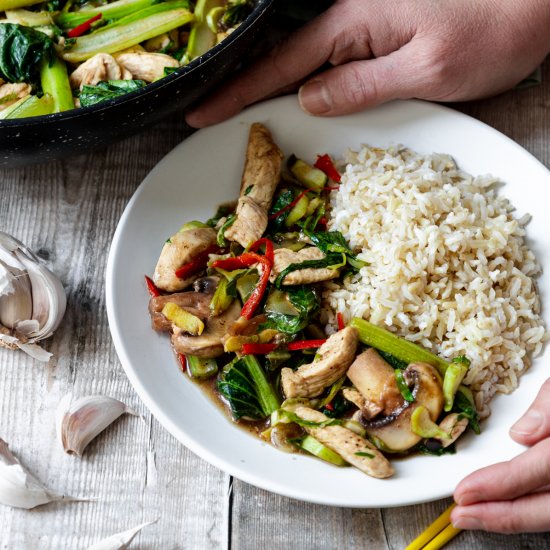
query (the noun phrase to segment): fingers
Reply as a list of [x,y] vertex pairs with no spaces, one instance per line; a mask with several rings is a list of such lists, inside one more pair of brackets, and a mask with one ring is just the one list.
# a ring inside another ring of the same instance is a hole
[[[333,7],[300,29],[266,56],[261,58],[222,87],[195,108],[187,113],[186,120],[189,125],[197,128],[207,126],[226,119],[241,111],[244,107],[267,97],[292,89],[292,85],[300,82],[307,76],[324,64],[334,54],[335,44],[341,40],[337,37],[346,27],[342,20],[346,15],[342,10],[337,10]],[[362,46],[361,52],[350,51],[346,56],[369,55],[368,42]]]
[[[369,30],[369,26],[387,28],[387,23],[380,23],[384,18],[379,10],[349,1],[339,1],[328,10],[290,36],[287,40],[238,75],[186,114],[186,120],[189,125],[198,128],[217,123],[238,113],[246,106],[266,98],[297,90],[304,79],[328,62],[337,65],[354,60],[370,58],[372,55]],[[398,47],[399,41],[408,40],[407,35],[399,36],[385,47],[389,50]]]
[[538,443],[520,455],[510,461],[496,464],[479,470],[468,476],[460,482],[454,493],[455,502],[460,506],[468,506],[475,503],[505,500],[510,500],[536,491],[546,485],[550,484],[550,438]]
[[451,521],[454,527],[464,529],[483,530],[502,533],[540,532],[550,530],[550,493],[539,493],[522,496],[516,500],[497,502],[491,502],[455,507],[451,515]]
[[542,386],[535,400],[524,415],[514,424],[510,430],[511,437],[518,442],[527,445],[532,445],[545,438],[550,436],[550,378]]
[[348,114],[398,98],[419,97],[423,95],[425,79],[420,77],[413,64],[415,44],[412,42],[392,53],[379,58],[348,63],[331,69],[306,82],[299,90],[299,99],[302,109],[312,115],[331,116]]

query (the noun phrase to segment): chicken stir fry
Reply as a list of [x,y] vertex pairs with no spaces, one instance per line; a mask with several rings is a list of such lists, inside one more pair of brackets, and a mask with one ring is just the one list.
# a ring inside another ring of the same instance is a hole
[[456,439],[469,427],[478,432],[477,416],[470,391],[461,383],[470,365],[466,357],[458,357],[448,362],[387,330],[355,317],[345,322],[343,313],[337,315],[338,327],[329,327],[329,337],[320,319],[322,282],[350,277],[366,265],[348,245],[341,234],[327,229],[328,193],[338,192],[339,175],[327,154],[319,157],[313,166],[291,155],[283,165],[283,156],[267,128],[257,123],[251,126],[238,203],[220,207],[215,217],[205,222],[189,221],[164,244],[152,280],[146,278],[151,296],[149,310],[154,330],[170,333],[172,346],[191,378],[214,381],[217,394],[236,421],[256,425],[261,437],[284,450],[309,453],[338,466],[350,465],[372,477],[387,478],[395,472],[385,454],[417,452],[436,454],[454,452]]
[[45,115],[89,106],[130,93],[167,76],[179,68],[202,56],[236,29],[253,12],[255,0],[106,0],[99,2],[64,0],[47,1],[17,0],[0,3],[0,120]]

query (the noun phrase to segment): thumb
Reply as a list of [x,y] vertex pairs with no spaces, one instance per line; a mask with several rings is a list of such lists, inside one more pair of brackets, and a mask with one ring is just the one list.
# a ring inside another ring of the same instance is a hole
[[523,416],[514,424],[510,430],[511,437],[518,442],[527,445],[532,445],[549,436],[550,436],[550,379],[548,379],[541,388],[535,400]]
[[373,59],[350,62],[333,68],[316,76],[301,86],[299,93],[299,102],[303,110],[312,115],[334,116],[352,113],[395,99],[404,99],[422,96],[426,85],[427,77],[419,67],[416,46],[413,41],[385,56]]

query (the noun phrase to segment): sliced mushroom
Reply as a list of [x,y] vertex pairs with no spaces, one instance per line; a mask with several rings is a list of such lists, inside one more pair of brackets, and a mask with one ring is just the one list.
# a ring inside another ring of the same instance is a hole
[[279,182],[283,155],[279,148],[275,143],[268,129],[261,124],[255,123],[251,125],[245,163],[242,177],[240,195],[236,210],[236,219],[224,234],[225,238],[238,242],[241,246],[246,247],[260,238],[266,229],[268,220],[267,214],[270,207],[275,190]]
[[413,403],[406,402],[394,412],[384,418],[367,421],[362,421],[369,435],[380,439],[389,450],[400,452],[406,451],[418,443],[422,438],[411,430],[411,416],[416,407],[422,405],[427,409],[431,420],[435,422],[443,410],[444,400],[440,375],[436,369],[427,363],[413,363],[408,366],[404,373],[405,379],[414,381],[415,386],[413,392],[415,399]]
[[134,78],[142,80],[146,82],[152,82],[165,76],[164,68],[176,68],[180,66],[179,62],[171,56],[160,53],[144,52],[121,53],[117,56],[117,60],[120,65],[133,74]]
[[158,331],[172,332],[173,324],[161,312],[165,305],[169,302],[174,303],[193,315],[200,318],[204,323],[210,315],[210,310],[209,306],[211,299],[211,295],[199,292],[189,291],[188,292],[178,293],[163,296],[153,297],[149,303],[149,310],[153,328]]
[[172,336],[172,343],[176,352],[186,355],[195,355],[200,357],[211,358],[218,357],[224,353],[223,339],[230,326],[239,318],[241,310],[241,306],[236,299],[233,303],[225,312],[218,316],[208,318],[205,322],[205,328],[203,332],[200,336],[192,336],[182,332],[175,330]]
[[357,356],[347,372],[347,376],[365,399],[366,418],[368,419],[381,413],[387,416],[403,405],[403,399],[396,383],[394,369],[379,355],[375,349],[371,348]]
[[19,100],[31,94],[32,89],[30,85],[25,83],[4,83],[0,79],[0,111],[1,111]]
[[359,410],[360,415],[357,420],[362,416],[367,419],[371,419],[377,415],[382,411],[382,408],[367,400],[365,398],[356,388],[343,388],[342,393],[345,399],[353,403]]
[[100,52],[77,67],[70,76],[70,84],[73,89],[79,88],[82,89],[86,85],[95,85],[102,81],[111,80],[128,80],[133,78],[132,72],[121,66],[113,56]]
[[358,342],[356,329],[352,327],[347,327],[328,338],[326,342],[319,348],[318,353],[319,359],[309,364],[303,365],[293,372],[290,368],[282,368],[281,373],[281,381],[284,392],[287,398],[302,397],[315,397],[320,395],[323,390],[335,382],[346,372],[354,357]]
[[[371,443],[354,432],[340,425],[331,425],[327,426],[305,426],[305,430],[324,445],[338,454],[349,463],[368,475],[377,478],[386,478],[391,476],[394,472],[393,468],[387,459]],[[325,422],[327,418],[323,413],[304,406],[299,406],[294,410],[297,416],[307,421],[319,423]]]
[[183,265],[192,261],[201,253],[206,251],[216,244],[216,231],[211,228],[207,227],[205,228],[195,228],[176,233],[165,243],[156,266],[153,279],[157,287],[168,292],[176,292],[184,289],[192,283],[197,277],[193,276],[182,279],[176,276],[175,271]]
[[[325,254],[316,247],[305,247],[298,251],[294,251],[286,248],[279,248],[274,251],[274,262],[269,281],[274,282],[278,275],[291,264],[296,263],[300,263],[310,260],[319,260],[324,258]],[[326,268],[307,268],[290,272],[283,280],[283,285],[291,285],[306,284],[329,280],[339,276],[339,270]]]

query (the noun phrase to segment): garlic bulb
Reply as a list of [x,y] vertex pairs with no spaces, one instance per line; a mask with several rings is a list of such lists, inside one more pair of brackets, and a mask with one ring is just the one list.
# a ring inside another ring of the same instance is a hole
[[159,520],[154,520],[154,521],[143,523],[133,528],[116,534],[101,540],[89,547],[88,550],[126,550],[132,541],[143,528],[152,524]]
[[21,242],[5,233],[0,232],[0,346],[21,349],[36,359],[47,362],[51,355],[35,343],[51,336],[62,320],[66,307],[66,295],[60,280]]
[[139,416],[137,412],[130,408],[120,401],[103,395],[95,395],[83,397],[73,402],[71,394],[67,394],[59,403],[56,414],[56,425],[58,436],[66,453],[81,456],[87,445],[101,432],[124,413]]
[[15,456],[10,451],[7,443],[0,438],[0,503],[17,508],[29,509],[55,501],[64,500],[75,500],[70,497],[66,497],[55,493],[47,489],[31,474],[23,467]]

